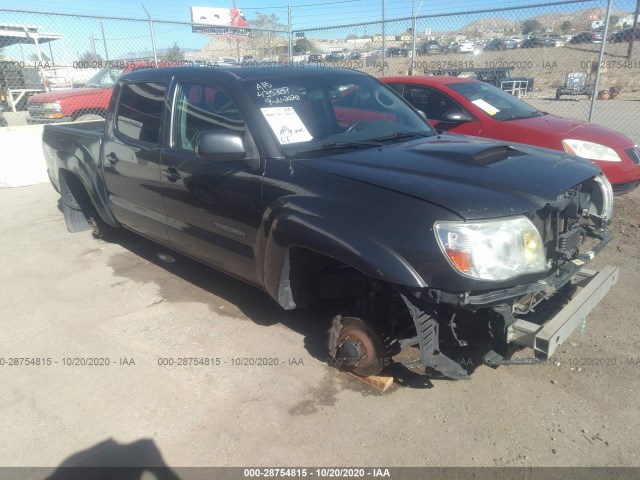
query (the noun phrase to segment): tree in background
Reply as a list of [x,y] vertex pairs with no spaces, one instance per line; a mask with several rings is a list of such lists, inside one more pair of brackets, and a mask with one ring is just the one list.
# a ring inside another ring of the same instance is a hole
[[81,56],[80,54],[79,61],[83,62],[87,62],[91,63],[95,62],[99,62],[103,61],[103,60],[100,54],[89,51],[84,52]]
[[314,52],[316,49],[315,45],[309,40],[305,38],[296,40],[294,47],[294,54],[303,54],[307,52]]
[[563,34],[566,34],[571,30],[572,26],[571,22],[567,20],[563,21],[560,28]]
[[523,21],[522,26],[522,33],[525,35],[542,31],[544,28],[542,24],[538,20],[531,19]]
[[175,42],[174,45],[159,56],[164,61],[176,62],[184,60],[184,54],[178,45]]
[[256,18],[249,21],[251,27],[258,29],[253,31],[253,37],[251,37],[251,41],[257,51],[261,54],[272,58],[276,56],[277,47],[283,45],[287,45],[287,41],[282,37],[282,33],[276,32],[286,30],[286,26],[280,22],[279,18],[275,14],[265,15],[255,11]]

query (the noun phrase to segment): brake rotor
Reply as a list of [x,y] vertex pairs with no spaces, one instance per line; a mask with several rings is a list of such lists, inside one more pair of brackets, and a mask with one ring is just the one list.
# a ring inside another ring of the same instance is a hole
[[343,317],[339,315],[334,318],[331,330],[329,332],[329,348],[336,366],[362,376],[370,376],[379,373],[388,363],[384,339],[378,331],[358,317]]

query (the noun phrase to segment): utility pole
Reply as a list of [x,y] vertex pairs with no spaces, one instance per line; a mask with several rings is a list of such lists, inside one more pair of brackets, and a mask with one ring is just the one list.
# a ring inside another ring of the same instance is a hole
[[627,55],[627,60],[631,60],[633,50],[633,46],[636,36],[638,29],[638,23],[640,12],[640,0],[637,0],[636,10],[635,11],[631,33],[631,38],[629,42],[628,50]]
[[109,60],[109,56],[108,53],[106,40],[104,30],[103,19],[99,19],[100,24],[101,28],[102,37],[106,60],[107,61]]

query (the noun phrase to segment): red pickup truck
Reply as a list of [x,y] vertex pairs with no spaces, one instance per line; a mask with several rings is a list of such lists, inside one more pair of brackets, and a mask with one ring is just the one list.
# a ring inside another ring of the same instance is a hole
[[[106,114],[114,85],[122,75],[139,69],[154,68],[154,61],[113,61],[103,68],[82,87],[51,91],[31,96],[28,102],[28,111],[27,124],[39,124],[69,122],[79,120],[94,120],[106,118]],[[177,62],[163,62],[157,66],[177,66]]]

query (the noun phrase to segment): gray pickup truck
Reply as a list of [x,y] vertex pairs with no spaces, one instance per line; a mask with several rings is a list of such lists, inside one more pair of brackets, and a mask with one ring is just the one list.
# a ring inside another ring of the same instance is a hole
[[263,289],[285,310],[319,304],[336,306],[328,320],[327,358],[335,365],[360,375],[375,375],[396,358],[409,358],[452,379],[468,378],[468,371],[445,352],[477,343],[486,347],[485,362],[493,366],[508,363],[514,350],[531,347],[531,358],[548,358],[570,336],[618,279],[616,266],[594,272],[583,269],[610,240],[608,229],[613,207],[612,187],[596,166],[566,153],[469,137],[436,133],[418,112],[380,81],[358,71],[308,67],[300,68],[170,68],[143,70],[123,76],[115,86],[106,121],[45,126],[43,141],[50,179],[61,195],[65,221],[70,232],[91,229],[100,238],[122,226]]

